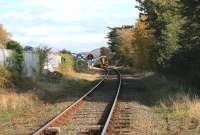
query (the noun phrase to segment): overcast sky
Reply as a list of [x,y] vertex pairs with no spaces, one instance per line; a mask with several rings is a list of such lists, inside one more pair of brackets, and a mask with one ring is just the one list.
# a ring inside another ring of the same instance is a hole
[[107,41],[105,38],[108,31],[107,26],[111,27],[125,25],[132,25],[138,17],[138,11],[135,7],[136,3],[134,0],[0,0],[0,23],[12,34],[12,38],[18,41],[23,44],[26,43],[34,42],[46,44],[56,50],[64,48],[75,52],[91,50],[102,46],[106,46]]

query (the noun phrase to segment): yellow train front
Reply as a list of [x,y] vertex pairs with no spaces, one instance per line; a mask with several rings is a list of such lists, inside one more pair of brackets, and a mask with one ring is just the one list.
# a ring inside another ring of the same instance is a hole
[[108,58],[107,56],[101,56],[100,60],[100,64],[101,68],[108,68],[109,65]]

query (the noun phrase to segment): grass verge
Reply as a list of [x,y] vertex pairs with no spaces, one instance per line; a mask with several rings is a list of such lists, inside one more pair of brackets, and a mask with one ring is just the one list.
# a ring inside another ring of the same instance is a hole
[[[87,74],[81,75],[81,79],[80,77],[72,76],[64,77],[58,81],[54,82],[42,80],[38,81],[31,81],[31,84],[27,83],[27,78],[25,82],[27,86],[23,85],[23,88],[14,88],[10,90],[5,88],[0,89],[0,135],[11,135],[22,134],[24,135],[29,134],[35,130],[51,118],[68,106],[82,95],[83,95],[99,76],[99,75],[94,76],[94,75]],[[21,81],[20,84],[24,84]],[[78,72],[77,75],[78,76]]]
[[184,84],[176,78],[171,78],[173,77],[168,78],[162,75],[152,73],[142,79],[141,79],[145,89],[143,94],[145,98],[145,104],[151,107],[153,111],[157,114],[164,120],[165,120],[165,124],[163,126],[166,132],[163,133],[163,135],[196,135],[200,134],[200,101],[199,97],[197,93],[197,89],[191,86]]

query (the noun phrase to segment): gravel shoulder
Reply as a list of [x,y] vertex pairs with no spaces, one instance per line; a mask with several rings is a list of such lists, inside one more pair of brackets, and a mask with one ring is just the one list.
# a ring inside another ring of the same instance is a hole
[[[175,80],[170,80],[164,76],[153,73],[147,73],[145,74],[123,75],[123,82],[118,104],[117,105],[117,110],[114,116],[114,134],[119,135],[200,135],[200,115],[199,110],[200,101],[198,97],[193,98],[192,93],[191,95],[185,94],[189,88],[191,93],[192,87],[184,87],[179,83]],[[184,92],[183,88],[187,89]]]
[[117,105],[116,113],[114,115],[114,128],[113,126],[116,135],[161,135],[161,133],[163,129],[162,124],[163,126],[164,122],[157,114],[155,114],[151,108],[139,102],[144,100],[146,99],[143,99],[142,91],[144,90],[143,86],[139,80],[139,78],[131,76],[132,75],[125,75],[127,76],[123,76],[123,82],[118,104]]

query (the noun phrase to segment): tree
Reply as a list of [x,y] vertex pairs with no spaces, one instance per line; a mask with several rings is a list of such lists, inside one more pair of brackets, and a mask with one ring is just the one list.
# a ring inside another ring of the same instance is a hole
[[200,54],[200,11],[199,6],[200,8],[200,2],[196,0],[191,0],[189,1],[185,0],[181,0],[182,6],[183,4],[181,12],[182,16],[184,16],[184,23],[181,29],[181,31],[179,35],[179,43],[181,47],[179,51],[177,51],[173,58],[171,62],[173,66],[173,70],[174,70],[180,74],[182,74],[185,76],[192,76],[192,78],[200,78],[200,60],[199,62]]
[[33,47],[29,46],[25,46],[24,49],[24,51],[33,51]]
[[142,12],[140,13],[149,17],[146,21],[149,25],[149,27],[155,30],[154,34],[155,36],[155,44],[152,48],[152,51],[150,59],[152,59],[154,64],[160,71],[165,71],[172,72],[185,78],[194,81],[198,84],[198,80],[200,77],[200,31],[200,4],[199,0],[189,0],[191,1],[185,0],[137,0],[140,4],[137,8]]
[[171,58],[180,47],[179,42],[178,44],[179,34],[181,32],[181,28],[184,21],[182,18],[181,11],[181,5],[180,0],[137,0],[140,4],[141,5],[137,8],[141,11],[141,14],[148,16],[147,22],[149,25],[149,27],[154,29],[155,30],[154,34],[156,38],[156,40],[154,48],[154,52],[155,52],[152,56],[153,61],[157,68],[161,69],[165,68],[169,66],[169,61]]
[[20,74],[22,73],[23,69],[23,63],[24,59],[23,54],[23,49],[21,45],[16,41],[12,40],[11,40],[7,42],[6,43],[6,49],[10,49],[14,51],[13,54],[13,66],[14,70],[15,70]]
[[71,56],[71,52],[65,49],[63,49],[59,52],[62,54],[70,54]]
[[124,65],[133,66],[139,69],[149,69],[152,67],[151,64],[152,62],[151,57],[151,53],[153,53],[152,47],[153,48],[155,42],[155,38],[153,34],[154,30],[150,28],[146,21],[149,18],[145,16],[141,16],[139,20],[137,22],[133,28],[133,26],[129,27],[119,27],[111,29],[111,31],[108,36],[109,40],[109,45],[112,51],[116,60],[120,60],[120,64]]
[[108,39],[109,48],[110,48],[113,53],[113,60],[118,61],[119,64],[128,65],[133,65],[132,53],[132,49],[133,35],[133,26],[121,26],[123,27],[110,28],[110,31],[107,37]]
[[9,33],[4,29],[2,24],[0,24],[0,47],[5,47],[3,46],[7,43],[5,42],[8,41],[11,35],[9,34],[11,33]]
[[154,30],[148,27],[150,26],[145,22],[148,18],[149,17],[144,16],[140,16],[140,17],[136,24],[135,23],[134,32],[134,40],[132,46],[133,44],[133,58],[135,66],[139,69],[144,70],[151,69],[153,67],[152,63],[151,54],[154,53],[152,48],[154,47],[155,42],[155,38],[153,34]]
[[109,57],[110,53],[111,53],[110,49],[106,47],[102,47],[101,49],[100,47],[100,54],[101,56],[105,56]]
[[36,52],[38,53],[39,57],[39,71],[41,75],[42,72],[46,62],[48,62],[48,54],[51,50],[51,48],[49,48],[45,46],[46,47],[40,47],[36,48]]

